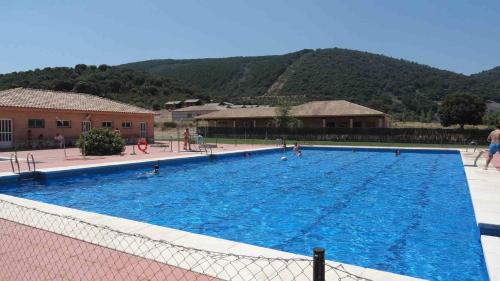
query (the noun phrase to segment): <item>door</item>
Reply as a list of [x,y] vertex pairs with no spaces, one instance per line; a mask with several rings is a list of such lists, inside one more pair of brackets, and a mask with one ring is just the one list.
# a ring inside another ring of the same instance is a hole
[[82,121],[82,131],[84,134],[85,135],[89,132],[92,127],[91,125],[91,121]]
[[8,148],[12,147],[13,137],[12,119],[0,119],[0,148]]
[[139,134],[140,138],[147,138],[147,123],[145,122],[141,122],[139,123],[140,125],[140,130]]

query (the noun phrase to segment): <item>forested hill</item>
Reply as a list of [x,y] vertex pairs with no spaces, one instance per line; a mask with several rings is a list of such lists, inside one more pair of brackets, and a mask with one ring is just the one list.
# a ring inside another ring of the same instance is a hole
[[236,102],[269,103],[276,96],[289,96],[291,100],[299,102],[306,100],[333,99],[346,99],[376,108],[409,119],[422,119],[422,116],[431,116],[436,109],[436,105],[446,94],[459,91],[471,92],[489,100],[500,102],[500,67],[492,70],[469,76],[439,69],[405,60],[364,52],[337,48],[329,49],[305,50],[284,55],[255,57],[238,57],[215,59],[173,60],[153,60],[120,65],[119,68],[141,70],[177,81],[199,93],[216,98],[224,97]]
[[22,72],[16,72],[0,75],[0,90],[19,87],[88,93],[152,109],[158,109],[162,108],[165,100],[173,98],[196,97],[205,98],[165,77],[160,77],[144,72],[128,69],[120,69],[104,65],[97,66],[80,64],[73,68],[65,67],[61,67],[38,69]]
[[309,100],[332,99],[346,99],[384,111],[404,120],[428,120],[436,112],[437,104],[446,94],[461,91],[474,93],[488,100],[500,102],[500,67],[469,76],[442,70],[408,61],[370,53],[344,49],[334,48],[330,49],[304,50],[283,55],[179,60],[152,60],[125,64],[113,67],[78,65],[74,68],[53,68],[0,75],[0,89],[20,86],[25,87],[81,91],[112,98],[150,108],[158,108],[167,100],[196,97],[208,100],[224,100],[239,103],[275,103],[278,97],[284,97],[288,100],[296,103]]

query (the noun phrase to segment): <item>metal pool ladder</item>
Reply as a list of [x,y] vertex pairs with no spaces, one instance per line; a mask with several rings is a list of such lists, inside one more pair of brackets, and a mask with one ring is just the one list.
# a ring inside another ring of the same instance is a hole
[[476,142],[472,141],[468,144],[468,145],[466,149],[466,151],[467,153],[470,147],[471,149],[471,146],[474,146],[474,150],[473,151],[475,152],[477,148],[477,146],[478,146]]
[[17,174],[20,174],[20,166],[19,161],[17,156],[18,155],[14,153],[10,155],[10,161],[13,174],[14,173],[16,173],[14,163],[16,163],[17,167]]
[[[26,157],[26,159],[28,166],[29,171],[34,173],[35,171],[36,173],[36,166],[33,154],[29,153],[28,153]],[[32,163],[33,167],[33,169],[32,171],[31,166]],[[31,159],[31,165],[30,161]]]

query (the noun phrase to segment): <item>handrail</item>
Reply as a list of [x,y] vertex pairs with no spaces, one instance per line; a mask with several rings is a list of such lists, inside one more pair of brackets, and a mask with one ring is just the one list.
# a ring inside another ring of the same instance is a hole
[[30,157],[33,165],[33,172],[36,172],[36,166],[33,154],[29,153],[28,153],[26,157],[27,162],[29,170],[31,173]]
[[14,154],[14,153],[10,155],[10,161],[13,174],[14,173],[16,173],[15,170],[14,166],[14,162],[16,163],[18,172],[17,173],[20,174],[20,165],[18,159],[17,154]]
[[472,141],[468,144],[468,145],[466,149],[466,151],[467,153],[469,149],[473,144],[474,146],[474,151],[472,152],[476,152],[476,151],[478,144],[476,142]]

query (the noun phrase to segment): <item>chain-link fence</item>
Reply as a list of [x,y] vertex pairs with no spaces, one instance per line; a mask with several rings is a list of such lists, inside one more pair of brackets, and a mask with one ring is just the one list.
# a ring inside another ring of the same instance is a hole
[[263,140],[281,138],[302,142],[313,141],[354,142],[402,143],[448,144],[458,144],[465,145],[473,141],[481,145],[487,144],[487,137],[491,130],[487,129],[447,129],[425,128],[284,128],[266,127],[262,128],[228,127],[199,127],[197,131],[205,137],[212,138],[256,139]]
[[183,246],[141,235],[127,233],[108,227],[90,223],[61,211],[49,212],[0,199],[0,280],[31,280],[35,281],[52,280],[188,280],[310,280],[316,281],[353,280],[369,280],[349,272],[341,265],[324,261],[324,251],[315,248],[314,258],[280,258],[244,255],[207,251]]

